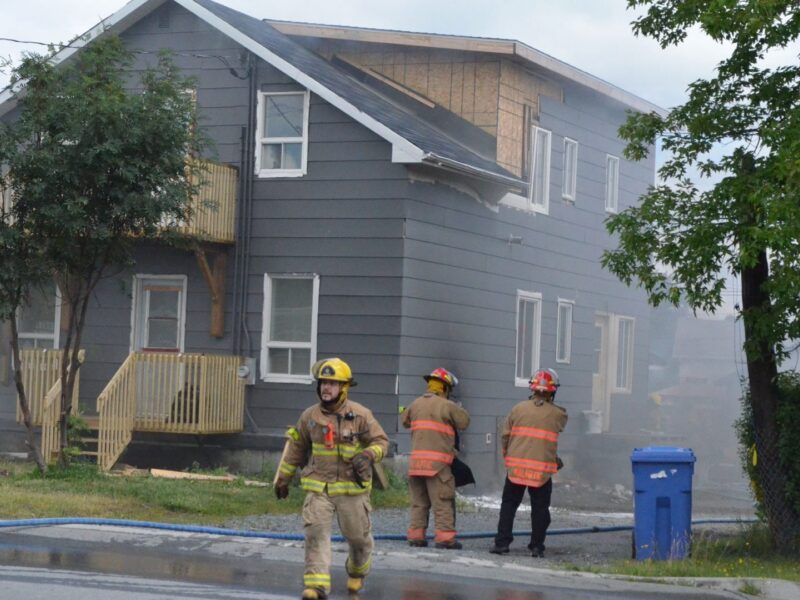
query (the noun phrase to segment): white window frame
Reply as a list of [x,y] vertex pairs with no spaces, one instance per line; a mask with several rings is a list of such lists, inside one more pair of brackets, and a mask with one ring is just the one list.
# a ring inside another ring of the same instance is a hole
[[515,335],[515,387],[528,387],[529,383],[529,378],[522,378],[517,375],[520,373],[520,333],[519,329],[520,321],[520,305],[524,302],[530,302],[534,304],[533,319],[534,320],[533,327],[530,352],[531,360],[530,371],[532,375],[539,369],[540,361],[542,293],[521,290],[517,290],[516,298]]
[[[571,363],[571,343],[574,305],[574,301],[560,298],[558,300],[556,343],[556,362],[566,364]],[[564,349],[560,348],[560,341],[562,338],[562,330],[564,334]],[[566,309],[567,317],[562,321],[562,308]]]
[[[612,373],[613,379],[612,392],[628,394],[632,393],[635,334],[635,318],[616,315],[613,319],[613,369]],[[630,323],[625,336],[621,335],[621,328],[623,323]],[[620,374],[625,380],[620,380]]]
[[[570,138],[564,137],[563,154],[562,183],[562,198],[571,202],[576,202],[577,186],[578,142]],[[574,149],[570,154],[570,148]]]
[[[19,329],[19,312],[22,308],[18,308],[17,313],[18,335],[19,340],[33,340],[35,348],[51,348],[55,349],[59,348],[60,340],[60,334],[62,299],[58,285],[54,284],[54,329],[52,334],[38,333],[27,333]],[[51,345],[46,344],[42,346],[41,342],[46,342],[52,341]]]
[[[309,90],[299,91],[275,92],[258,92],[255,161],[255,174],[260,178],[289,177],[297,177],[304,176],[307,171],[308,141],[308,129],[310,94]],[[266,101],[269,96],[303,95],[303,135],[295,137],[268,137],[264,135],[266,123]],[[298,143],[302,143],[301,158],[301,167],[297,169],[262,169],[261,164],[263,145],[270,143]]]
[[[530,210],[545,214],[549,214],[549,203],[550,171],[552,147],[552,132],[532,124],[531,129],[530,176],[530,182],[528,198],[529,206]],[[535,183],[535,177],[537,170],[537,152],[540,141],[540,135],[546,145],[543,157],[542,171],[543,175],[542,198],[536,198],[536,190],[538,186]]]
[[[139,351],[138,347],[148,336],[148,332],[145,331],[149,325],[149,299],[145,298],[150,294],[147,290],[142,289],[146,281],[162,281],[166,283],[177,283],[181,289],[179,297],[178,314],[178,345],[177,350],[181,353],[185,351],[185,339],[188,284],[188,277],[183,274],[148,274],[136,273],[133,279],[133,299],[131,307],[131,330],[129,348],[131,352]],[[140,307],[138,302],[145,302],[146,309],[139,314]]]
[[[269,348],[308,348],[310,352],[310,366],[316,362],[319,291],[319,275],[304,273],[264,273],[264,294],[260,367],[261,379],[266,382],[310,384],[313,380],[311,374],[297,375],[269,372]],[[272,288],[273,279],[312,279],[312,309],[310,342],[288,342],[270,341]]]
[[606,170],[605,193],[605,211],[611,213],[617,213],[619,208],[619,173],[620,161],[618,157],[608,154],[606,157]]

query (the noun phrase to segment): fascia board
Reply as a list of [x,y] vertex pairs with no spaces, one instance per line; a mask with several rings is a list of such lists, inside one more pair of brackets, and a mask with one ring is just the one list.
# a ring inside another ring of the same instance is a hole
[[319,96],[390,143],[393,149],[392,156],[393,162],[417,163],[422,161],[425,153],[419,148],[369,115],[365,113],[287,61],[267,49],[206,9],[200,6],[191,0],[173,0],[178,4],[195,15],[283,73]]

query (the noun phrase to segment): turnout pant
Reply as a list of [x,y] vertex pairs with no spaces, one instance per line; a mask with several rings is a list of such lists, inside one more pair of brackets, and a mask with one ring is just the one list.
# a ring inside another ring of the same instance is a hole
[[497,534],[495,538],[495,545],[499,547],[509,546],[513,540],[513,526],[516,512],[523,498],[526,488],[529,494],[531,509],[531,535],[529,549],[539,548],[544,549],[544,542],[547,529],[551,521],[551,516],[549,511],[552,489],[552,479],[550,479],[541,487],[529,487],[511,482],[507,476],[503,490]]
[[409,476],[409,491],[411,504],[410,513],[410,521],[407,537],[409,541],[424,540],[429,520],[429,513],[432,507],[434,517],[435,531],[435,543],[448,543],[456,538],[455,491],[455,480],[449,466],[445,466],[437,475],[428,477],[418,476]]
[[304,522],[305,544],[305,558],[304,587],[321,589],[329,595],[331,584],[330,572],[331,554],[331,535],[333,514],[336,514],[340,530],[348,542],[349,552],[346,567],[349,577],[365,578],[370,569],[373,544],[370,515],[371,507],[369,494],[331,496],[326,493],[308,492],[305,498],[302,513]]

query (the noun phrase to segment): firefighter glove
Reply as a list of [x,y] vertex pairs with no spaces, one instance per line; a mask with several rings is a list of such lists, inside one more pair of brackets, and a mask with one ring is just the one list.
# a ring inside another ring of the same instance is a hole
[[365,451],[353,456],[352,463],[356,477],[359,482],[365,482],[371,480],[372,470],[372,464],[373,460],[371,455]]
[[289,494],[289,487],[288,482],[282,480],[278,480],[274,485],[274,489],[277,499],[281,500],[287,498]]
[[557,471],[558,470],[560,471],[564,466],[564,464],[562,460],[559,456],[556,456]]

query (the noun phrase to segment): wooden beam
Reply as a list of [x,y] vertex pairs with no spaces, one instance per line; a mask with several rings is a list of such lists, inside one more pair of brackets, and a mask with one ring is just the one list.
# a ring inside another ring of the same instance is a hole
[[[196,247],[195,252],[199,267],[205,279],[209,289],[211,301],[210,335],[219,338],[224,337],[224,308],[227,255],[224,251],[216,250],[207,250],[201,247]],[[209,265],[207,254],[213,254],[213,266]]]

